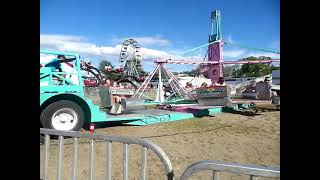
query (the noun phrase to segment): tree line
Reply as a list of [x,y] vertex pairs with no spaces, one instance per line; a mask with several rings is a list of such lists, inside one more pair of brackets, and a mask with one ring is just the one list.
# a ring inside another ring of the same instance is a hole
[[[280,66],[277,67],[270,63],[260,63],[256,64],[246,64],[240,65],[224,66],[224,72],[223,72],[225,77],[259,77],[267,75],[272,73],[272,71],[276,70],[280,70]],[[249,57],[244,58],[237,60],[240,61],[246,61],[265,60],[269,60],[273,59],[271,57],[261,56],[257,57],[251,56]],[[185,74],[186,74],[190,76],[195,76],[197,73],[197,71],[198,70],[194,69],[190,71],[184,71],[180,73]],[[204,74],[205,77],[208,78],[208,74]]]
[[[270,63],[259,63],[257,64],[245,64],[241,65],[225,66],[224,69],[224,76],[227,77],[259,77],[267,75],[272,73],[272,71],[281,69],[279,65],[278,67]],[[112,80],[119,80],[121,76],[121,74],[114,71],[110,72],[107,72],[105,68],[107,66],[111,66],[113,70],[115,68],[114,67],[111,62],[110,62],[106,60],[102,60],[99,65],[98,69],[107,76],[105,77]],[[256,57],[252,56],[244,58],[237,60],[240,61],[246,61],[265,60],[269,60],[273,59],[271,57],[263,56]],[[176,72],[172,72],[176,75],[177,74],[186,74],[190,76],[196,76],[197,74],[197,69],[193,69],[189,71]],[[143,70],[142,66],[140,66],[137,70],[141,76],[146,76],[149,74]],[[208,78],[208,74],[204,74],[205,77]]]

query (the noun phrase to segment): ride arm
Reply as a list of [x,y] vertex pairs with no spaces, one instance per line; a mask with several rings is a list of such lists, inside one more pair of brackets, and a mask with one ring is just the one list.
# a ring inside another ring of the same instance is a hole
[[63,63],[66,62],[70,62],[76,60],[76,58],[69,58],[71,59],[59,60],[59,61]]

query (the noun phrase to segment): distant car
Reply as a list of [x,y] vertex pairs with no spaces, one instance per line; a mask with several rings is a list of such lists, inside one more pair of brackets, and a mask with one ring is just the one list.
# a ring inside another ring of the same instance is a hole
[[97,80],[93,79],[84,79],[84,85],[87,87],[92,87],[97,86]]

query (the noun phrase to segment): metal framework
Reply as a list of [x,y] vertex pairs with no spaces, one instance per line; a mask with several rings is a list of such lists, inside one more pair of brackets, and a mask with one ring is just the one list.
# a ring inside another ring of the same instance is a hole
[[[81,71],[80,64],[80,58],[78,54],[61,52],[57,53],[57,51],[41,50],[40,49],[40,54],[55,55],[62,55],[74,57],[73,64],[69,63],[68,66],[70,66],[71,71],[70,69],[68,72],[52,72],[50,68],[44,67],[47,63],[41,64],[41,63],[39,64],[43,66],[40,69],[40,90],[45,89],[44,91],[55,86],[61,86],[59,87],[65,86],[69,86],[68,88],[70,88],[70,86],[76,87],[81,87],[83,84],[81,73],[77,73]],[[73,81],[70,79],[74,79]]]
[[210,64],[214,65],[219,64],[250,64],[265,63],[280,62],[280,59],[265,60],[261,60],[245,61],[226,61],[222,62],[208,61],[197,61],[179,60],[173,60],[170,58],[166,59],[160,60],[155,60],[155,63],[161,62],[169,64],[184,64],[195,65]]
[[78,151],[79,140],[85,138],[90,140],[89,147],[89,164],[88,171],[89,169],[88,178],[89,180],[93,180],[94,174],[94,154],[95,150],[94,145],[97,141],[105,143],[106,158],[105,171],[105,180],[112,180],[112,142],[118,142],[123,143],[123,180],[127,180],[129,171],[128,166],[129,161],[128,158],[128,150],[129,145],[139,145],[143,148],[142,154],[142,158],[141,179],[146,180],[147,171],[146,173],[148,154],[148,150],[150,150],[156,154],[161,161],[164,167],[168,180],[173,180],[174,174],[172,165],[169,159],[162,149],[158,146],[152,142],[148,140],[139,138],[133,138],[121,136],[109,136],[93,134],[77,132],[67,131],[60,131],[49,129],[44,129],[40,128],[40,134],[45,135],[44,147],[45,151],[44,164],[43,171],[44,169],[44,180],[48,180],[49,160],[50,136],[58,136],[57,166],[56,168],[57,170],[56,179],[59,180],[67,178],[62,176],[64,141],[65,137],[71,137],[73,140],[73,149],[72,168],[71,179],[74,180],[78,179],[76,175],[77,175],[77,164],[79,152]]
[[124,68],[124,74],[128,76],[137,77],[139,77],[139,74],[136,67],[141,66],[142,57],[140,47],[138,43],[135,39],[128,39],[126,40],[125,40],[121,48],[119,61],[122,65],[120,66]]
[[[190,94],[185,87],[182,86],[177,79],[170,70],[169,71],[165,65],[166,61],[168,60],[156,60],[155,62],[157,65],[138,89],[135,93],[134,97],[139,98],[146,98],[150,100],[154,100],[156,102],[164,103],[164,102],[169,100],[170,98],[175,97],[180,100],[193,100],[196,98]],[[155,99],[153,99],[144,94],[144,93],[150,82],[154,77],[156,75],[158,75],[158,81],[157,94]],[[164,85],[162,80],[166,79],[168,83],[168,84],[174,93],[170,94],[169,96],[165,98],[163,87]],[[162,76],[163,74],[164,78]]]
[[239,44],[228,42],[222,40],[221,27],[221,15],[219,10],[216,10],[211,13],[211,31],[210,31],[208,43],[186,51],[180,54],[181,55],[195,50],[204,47],[208,46],[208,50],[206,55],[208,54],[207,61],[191,61],[177,60],[179,61],[168,60],[167,63],[182,64],[199,64],[198,70],[199,74],[208,73],[209,79],[211,79],[212,84],[214,84],[218,81],[219,77],[223,77],[223,66],[226,64],[248,64],[265,63],[280,62],[280,59],[268,60],[246,61],[224,61],[223,56],[223,46],[226,45],[236,46],[244,48],[249,49],[257,50],[271,53],[280,54],[280,51],[277,51],[266,49],[250,47]]
[[[221,76],[222,70],[219,69],[223,67],[223,64],[248,64],[265,63],[280,62],[280,60],[278,59],[269,60],[249,61],[197,61],[175,60],[169,59],[158,59],[154,61],[157,65],[138,89],[134,96],[137,98],[146,98],[150,100],[153,99],[144,94],[146,89],[153,77],[157,74],[159,79],[156,98],[154,101],[162,103],[169,100],[169,98],[175,95],[179,96],[179,98],[183,100],[186,99],[190,99],[194,100],[196,98],[189,93],[187,89],[181,85],[177,79],[168,68],[166,68],[165,64],[180,64],[199,65],[199,73],[201,74],[207,71],[214,70],[219,71],[219,77]],[[163,88],[163,79],[162,74],[166,76],[167,79],[169,79],[169,84],[172,89],[175,92],[165,99]],[[212,83],[217,81],[217,77],[212,74],[211,79]]]

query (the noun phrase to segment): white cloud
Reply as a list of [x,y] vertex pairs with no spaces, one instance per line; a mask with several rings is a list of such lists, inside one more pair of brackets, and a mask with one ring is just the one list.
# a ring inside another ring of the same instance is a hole
[[168,40],[161,37],[161,35],[157,35],[155,36],[137,37],[133,37],[119,38],[115,38],[113,41],[116,43],[122,43],[127,39],[132,38],[136,40],[140,45],[145,46],[155,45],[160,46],[167,46],[171,44],[172,43]]
[[146,48],[142,48],[141,51],[143,58],[147,59],[152,58],[164,58],[170,56],[167,52],[159,50],[152,49]]
[[245,54],[246,51],[244,50],[225,50],[224,49],[223,54],[224,57],[235,58],[242,56],[244,54]]
[[[82,36],[63,35],[59,35],[42,34],[40,37],[40,47],[44,49],[52,49],[61,51],[74,52],[78,53],[82,56],[95,57],[106,58],[109,60],[116,66],[120,65],[118,61],[120,50],[121,50],[122,42],[112,46],[99,46],[94,43],[90,42],[87,38]],[[157,58],[172,58],[177,60],[196,61],[202,61],[205,53],[201,52],[196,53],[198,54],[185,56],[177,55],[179,51],[174,49],[166,50],[142,47],[141,49],[143,60],[144,58],[143,65],[147,65],[148,69],[155,65],[153,64],[153,60]],[[223,54],[225,58],[234,58],[238,59],[250,56],[268,56],[274,58],[279,58],[279,55],[271,53],[262,53],[248,52],[244,50],[235,49],[233,50],[224,50]],[[154,38],[150,37],[142,37],[141,42],[148,44],[152,44],[157,42],[163,45],[169,43],[169,41],[161,38],[159,35]],[[180,70],[186,70],[187,66],[183,65],[179,65],[176,67],[181,67]],[[92,61],[95,65],[99,63]],[[230,38],[232,40],[231,35]]]
[[[41,48],[48,48],[63,51],[78,52],[76,53],[97,56],[119,56],[122,44],[118,44],[114,46],[97,46],[96,44],[88,42],[86,38],[80,36],[58,35],[40,35],[40,44]],[[167,58],[167,57],[183,59],[183,58],[188,60],[200,58],[200,55],[186,57],[182,56],[178,56],[172,53],[166,51],[148,48],[142,47],[141,50],[144,59],[153,58]],[[152,43],[150,38],[148,43]]]
[[40,46],[43,48],[55,49],[56,50],[65,51],[76,52],[80,54],[84,54],[100,56],[114,56],[119,54],[121,47],[121,45],[117,45],[113,47],[106,47],[100,46],[100,47],[92,43],[87,42],[87,39],[83,37],[79,36],[59,35],[40,35]]
[[82,36],[65,35],[55,35],[41,34],[40,37],[40,43],[41,41],[42,40],[48,43],[60,43],[65,41],[78,42],[85,40],[86,40],[86,38]]
[[164,39],[163,39],[160,37],[136,37],[138,38],[133,38],[135,39],[140,43],[143,45],[156,45],[154,44],[162,46],[170,45],[170,42],[168,40]]
[[[120,65],[118,61],[119,56],[122,44],[118,44],[111,46],[99,46],[91,42],[89,42],[87,38],[80,36],[59,35],[42,34],[40,37],[40,47],[43,49],[49,49],[61,51],[73,52],[80,53],[81,57],[88,56],[94,58],[94,57],[107,58],[110,62],[116,66]],[[153,65],[153,61],[157,58],[168,58],[188,60],[202,60],[204,55],[183,56],[175,55],[174,51],[167,51],[156,49],[142,47],[141,50],[143,59],[147,61],[143,61],[143,65],[145,64],[149,67]],[[145,41],[152,45],[151,38],[150,41]],[[94,61],[91,61],[96,65],[99,63]],[[152,63],[146,64],[148,61]]]
[[232,35],[228,35],[227,38],[227,42],[231,43],[235,43],[236,42],[232,39]]

